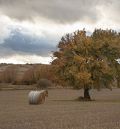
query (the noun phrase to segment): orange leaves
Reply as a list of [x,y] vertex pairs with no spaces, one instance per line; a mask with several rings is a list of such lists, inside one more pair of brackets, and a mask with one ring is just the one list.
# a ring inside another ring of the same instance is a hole
[[76,77],[76,79],[80,80],[78,81],[84,84],[89,84],[91,81],[91,74],[85,71],[81,72],[78,72],[75,77]]
[[[81,87],[84,85],[91,85],[91,82],[97,89],[96,82],[99,86],[103,85],[106,86],[105,83],[108,82],[103,80],[109,80],[109,84],[111,80],[109,79],[111,75],[115,77],[116,76],[112,75],[115,68],[113,68],[114,66],[114,60],[119,58],[120,54],[120,47],[116,48],[116,44],[119,44],[120,35],[114,31],[110,30],[103,30],[99,29],[97,30],[96,30],[89,36],[86,35],[86,31],[85,30],[77,31],[72,34],[68,34],[61,39],[58,46],[59,50],[53,54],[56,58],[53,62],[52,64],[55,64],[57,70],[55,71],[59,71],[59,73],[55,75],[57,76],[65,82],[71,82],[68,84],[72,84],[73,86],[80,85],[76,87]],[[81,85],[82,82],[82,86]]]
[[85,58],[81,56],[77,55],[75,55],[74,58],[74,60],[80,63],[84,63],[85,62]]
[[69,73],[73,75],[73,77],[76,73],[77,71],[78,73],[78,68],[75,66],[71,66],[69,69]]

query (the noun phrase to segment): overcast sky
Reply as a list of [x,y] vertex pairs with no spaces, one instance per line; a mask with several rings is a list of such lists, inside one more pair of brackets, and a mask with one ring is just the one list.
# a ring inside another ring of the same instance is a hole
[[0,63],[6,62],[7,63],[49,63],[51,60],[52,51],[55,51],[58,43],[61,37],[67,33],[72,32],[76,30],[85,28],[90,33],[96,28],[104,28],[102,29],[110,28],[120,32],[120,0],[0,0]]

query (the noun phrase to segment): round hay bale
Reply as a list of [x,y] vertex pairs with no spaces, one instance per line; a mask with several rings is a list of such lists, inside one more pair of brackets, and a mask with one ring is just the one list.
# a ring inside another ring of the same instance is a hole
[[41,104],[45,102],[45,97],[48,96],[48,91],[44,90],[40,90],[42,91],[30,91],[29,95],[28,93],[29,104]]

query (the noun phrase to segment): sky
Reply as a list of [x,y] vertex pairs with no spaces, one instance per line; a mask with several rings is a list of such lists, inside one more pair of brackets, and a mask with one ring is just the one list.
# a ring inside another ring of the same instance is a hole
[[13,63],[17,64],[32,63],[38,63],[49,64],[52,60],[52,54],[57,48],[57,46],[62,36],[63,36],[67,33],[71,33],[77,30],[82,30],[84,27],[88,33],[92,33],[95,28],[109,29],[113,29],[119,32],[120,30],[120,15],[119,17],[120,9],[120,0],[0,0],[0,63]]

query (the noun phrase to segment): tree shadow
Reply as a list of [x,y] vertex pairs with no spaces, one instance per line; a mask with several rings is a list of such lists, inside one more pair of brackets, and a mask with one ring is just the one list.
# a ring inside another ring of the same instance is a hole
[[73,99],[68,100],[64,99],[58,99],[60,100],[56,99],[51,100],[49,101],[60,102],[83,102],[96,103],[120,103],[120,100],[104,100],[100,99],[102,100],[98,99],[100,100],[95,99],[97,100],[93,99],[88,101],[85,100]]

